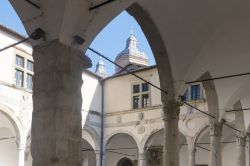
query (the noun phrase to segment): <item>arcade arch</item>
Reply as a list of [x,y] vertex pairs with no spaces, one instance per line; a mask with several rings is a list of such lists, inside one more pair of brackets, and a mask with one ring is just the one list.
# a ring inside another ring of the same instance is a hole
[[99,153],[96,153],[96,151],[92,145],[87,141],[89,140],[82,139],[82,145],[81,149],[82,153],[82,166],[94,166],[97,164],[96,157],[97,159],[97,155],[99,155]]
[[118,166],[134,166],[133,161],[130,159],[125,157],[120,160],[119,161],[117,165]]
[[[114,166],[118,164],[122,165],[126,162],[131,161],[131,162],[133,165],[138,163],[138,151],[139,153],[138,145],[136,139],[131,135],[127,133],[119,132],[115,134],[113,134],[105,139],[106,141],[105,146],[106,144],[105,151],[106,152],[104,157],[106,162],[106,165]],[[125,158],[129,160],[121,160]]]
[[13,114],[11,114],[11,112],[5,109],[0,108],[0,154],[0,165],[3,165],[16,166],[19,159],[19,148],[23,148],[20,144],[22,140],[21,139],[21,131],[19,122],[17,120]]
[[[161,165],[163,161],[163,151],[164,141],[164,129],[161,129],[154,132],[148,137],[144,146],[145,153],[147,154],[147,165]],[[179,150],[180,162],[180,166],[185,166],[188,162],[188,143],[186,138],[183,134],[179,132],[179,136],[178,134],[179,140]]]

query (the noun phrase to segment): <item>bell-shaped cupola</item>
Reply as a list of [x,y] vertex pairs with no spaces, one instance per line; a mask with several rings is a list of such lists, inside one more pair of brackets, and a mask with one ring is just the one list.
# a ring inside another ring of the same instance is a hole
[[[126,47],[122,52],[118,54],[114,62],[130,71],[131,71],[135,70],[149,66],[148,58],[146,54],[145,53],[140,51],[138,47],[138,42],[135,36],[132,32],[126,43]],[[118,67],[116,67],[115,74],[123,72],[121,71],[123,70]]]

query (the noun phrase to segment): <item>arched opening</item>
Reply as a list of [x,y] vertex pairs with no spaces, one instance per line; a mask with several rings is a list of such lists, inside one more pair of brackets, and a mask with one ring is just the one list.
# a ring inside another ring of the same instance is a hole
[[[144,149],[146,150],[147,156],[147,165],[150,166],[152,165],[157,166],[162,166],[163,164],[163,158],[164,134],[163,129],[160,130],[152,134],[148,139],[145,145]],[[188,147],[187,143],[186,138],[183,134],[179,132],[179,148],[180,162],[180,166],[186,166],[186,165],[188,162]]]
[[[238,154],[237,147],[237,142],[236,132],[230,128],[229,128],[226,126],[223,127],[222,138],[221,142],[222,144],[222,166],[233,166],[237,165],[237,158]],[[230,124],[233,126],[235,125]],[[230,160],[230,161],[228,160],[229,158]]]
[[120,159],[117,165],[118,166],[134,166],[133,162],[128,158],[124,157],[126,158],[122,158],[121,161]]
[[[106,165],[113,166],[119,165],[119,163],[123,165],[127,163],[128,164],[132,163],[132,166],[136,165],[137,163],[138,151],[138,147],[136,142],[133,137],[128,134],[122,133],[118,133],[108,139],[106,146],[105,153],[106,151],[105,157]],[[128,160],[121,160],[125,158]]]
[[96,164],[96,155],[98,155],[98,153],[96,154],[94,149],[87,140],[83,139],[82,140],[82,150],[81,148],[82,152],[82,166],[95,166]]
[[210,133],[209,126],[207,126],[203,128],[203,129],[199,134],[195,141],[195,164],[199,165],[209,165],[209,161],[210,161],[208,156],[210,155]]
[[[236,141],[235,132],[231,129],[226,126],[223,127],[221,142],[222,163],[222,166],[232,166],[237,165],[236,161],[237,161],[237,153]],[[195,162],[196,164],[205,165],[209,165],[210,160],[207,156],[211,155],[210,154],[211,149],[210,140],[210,130],[209,126],[206,126],[199,134],[199,135],[196,140],[195,145],[196,150],[195,155]]]
[[17,126],[14,121],[9,115],[5,113],[0,110],[0,155],[0,165],[4,165],[15,166],[17,165],[18,157],[18,146],[16,142],[17,141],[19,140],[19,132],[20,132],[17,127]]

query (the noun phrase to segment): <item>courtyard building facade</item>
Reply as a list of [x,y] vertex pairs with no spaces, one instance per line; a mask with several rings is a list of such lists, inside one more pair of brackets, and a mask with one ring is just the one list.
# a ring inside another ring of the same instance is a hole
[[[147,83],[137,79],[133,75],[126,73],[123,69],[117,68],[112,76],[107,76],[103,59],[99,60],[95,73],[85,70],[80,73],[83,83],[81,87],[81,123],[80,154],[74,153],[72,157],[80,157],[82,166],[164,166],[164,122],[165,116],[163,110],[165,109],[162,100],[161,92]],[[32,48],[29,43],[24,43],[0,53],[0,158],[0,166],[31,166],[33,159],[31,153],[31,129],[33,106],[33,80],[34,70],[42,70],[34,67],[34,60],[32,54]],[[230,128],[225,126],[222,127],[220,122],[211,121],[206,115],[189,106],[183,105],[180,109],[178,121],[178,148],[180,166],[217,166],[218,162],[220,166],[244,166],[248,164],[249,158],[246,139],[246,135],[241,135]],[[139,50],[138,41],[133,33],[126,41],[126,47],[117,56],[115,62],[131,72],[160,87],[159,72],[156,66],[149,66],[147,55]],[[187,102],[193,106],[208,113],[207,95],[205,91],[206,85],[199,83],[193,83],[186,87],[182,97]],[[23,39],[24,37],[1,25],[0,30],[0,48]],[[229,112],[224,114],[225,119],[238,128],[244,126],[244,116],[239,113]],[[68,102],[78,103],[77,94],[76,101],[67,101],[68,99],[61,97],[59,102],[64,102],[65,108]],[[47,83],[54,80],[44,80],[43,86],[50,86],[54,87],[66,85],[51,85]],[[45,109],[43,102],[36,99],[37,105],[41,104],[41,109]],[[238,102],[233,106],[238,110],[242,105]],[[67,142],[61,141],[58,146],[63,148]],[[41,133],[43,137],[50,137],[49,133]],[[67,118],[60,122],[69,123]],[[67,116],[80,116],[73,113]],[[211,163],[212,156],[217,159]],[[54,47],[62,48],[55,43]],[[36,91],[42,87],[34,87]],[[59,126],[55,131],[62,130]],[[42,118],[49,118],[47,114]],[[55,93],[67,93],[59,91]],[[45,128],[50,126],[43,124]],[[67,63],[62,60],[62,64]],[[66,110],[65,115],[69,113]],[[40,139],[36,138],[34,142]],[[74,95],[70,93],[66,95]]]

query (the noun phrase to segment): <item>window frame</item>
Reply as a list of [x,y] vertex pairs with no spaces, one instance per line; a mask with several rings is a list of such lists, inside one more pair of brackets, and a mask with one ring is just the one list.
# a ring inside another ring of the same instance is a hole
[[[19,87],[23,87],[24,85],[24,71],[17,68],[15,70],[15,85]],[[21,85],[18,83],[16,82],[20,80],[17,80],[17,74],[18,72],[22,73],[21,84]]]
[[[28,76],[31,76],[32,78],[32,88],[33,88],[33,78],[34,72],[29,70],[28,67],[28,62],[34,63],[33,59],[31,55],[18,49],[19,48],[15,48],[14,50],[13,57],[14,55],[13,68],[13,81],[14,85],[18,88],[21,88],[30,91],[32,91],[33,90],[29,88],[28,89],[28,84],[27,79],[28,81]],[[21,71],[23,74],[21,87],[20,84],[17,84],[16,79],[16,70]],[[23,59],[23,66],[21,66],[16,63],[17,61],[17,57],[19,57]],[[33,68],[34,70],[34,65]]]
[[[185,101],[191,101],[189,102],[195,101],[204,100],[205,95],[204,97],[203,87],[202,83],[195,83],[197,84],[192,84],[188,86],[183,95],[184,96],[187,91],[187,94],[188,92],[187,97]],[[199,92],[200,90],[199,94],[199,98],[193,99],[192,98],[193,94],[192,96],[192,87],[197,85],[198,85],[199,85]]]
[[[147,82],[148,86],[148,91],[146,91],[142,92],[143,88],[143,86],[142,85],[146,82],[135,82],[131,84],[131,107],[133,110],[136,109],[141,109],[145,108],[150,107],[152,103],[151,102],[151,87]],[[149,100],[149,102],[147,106],[146,107],[142,107],[143,103],[142,105],[142,96],[146,94],[148,94]],[[139,96],[139,103],[138,101],[139,105],[138,108],[134,108],[134,96]],[[139,91],[138,93],[134,93],[134,89],[133,89],[135,85],[139,85]]]

